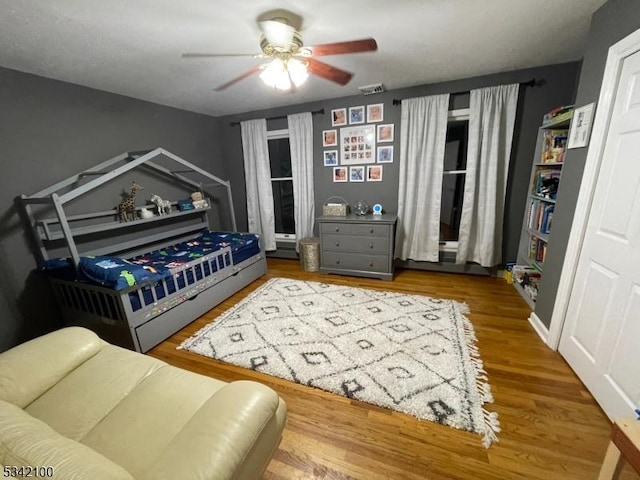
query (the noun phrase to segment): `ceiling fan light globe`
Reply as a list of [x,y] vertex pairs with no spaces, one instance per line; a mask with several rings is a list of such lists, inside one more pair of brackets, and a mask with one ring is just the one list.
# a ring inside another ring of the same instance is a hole
[[309,75],[305,64],[302,62],[294,58],[293,58],[288,61],[287,66],[289,75],[292,81],[296,87],[301,86],[307,79]]
[[291,82],[284,63],[278,57],[268,64],[260,75],[260,77],[267,86],[281,90],[289,90],[291,87]]

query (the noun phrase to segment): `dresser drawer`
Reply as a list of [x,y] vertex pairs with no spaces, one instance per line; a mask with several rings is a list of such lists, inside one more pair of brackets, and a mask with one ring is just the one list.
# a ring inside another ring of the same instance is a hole
[[322,251],[322,267],[332,269],[338,269],[364,271],[379,272],[389,272],[389,255],[361,254],[357,254],[344,252],[326,251]]
[[320,227],[323,234],[335,233],[340,234],[350,234],[354,225],[347,223],[340,223],[337,222],[333,223],[321,223]]
[[355,235],[362,235],[385,236],[389,236],[391,227],[390,225],[361,224],[353,224],[352,226],[351,233]]
[[333,234],[323,234],[322,239],[322,249],[329,251],[347,251],[361,253],[373,253],[388,254],[389,250],[389,244],[390,240],[388,236],[386,237],[379,236],[375,237]]

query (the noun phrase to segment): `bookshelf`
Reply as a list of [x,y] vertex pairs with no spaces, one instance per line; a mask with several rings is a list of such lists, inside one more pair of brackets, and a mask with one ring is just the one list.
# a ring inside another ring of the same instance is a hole
[[539,285],[544,272],[544,264],[553,223],[553,219],[560,182],[571,118],[573,111],[569,110],[551,119],[545,117],[545,121],[539,129],[532,166],[516,264],[512,268],[513,284],[533,311]]

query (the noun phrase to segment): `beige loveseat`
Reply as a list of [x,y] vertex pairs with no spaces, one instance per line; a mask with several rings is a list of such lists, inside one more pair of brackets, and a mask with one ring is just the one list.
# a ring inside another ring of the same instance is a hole
[[0,354],[0,476],[6,466],[52,467],[56,479],[168,479],[177,480],[200,479],[227,479],[248,480],[260,478],[279,442],[285,422],[286,405],[272,389],[254,382],[240,381],[229,384],[173,367],[156,359],[107,344],[90,331],[79,327],[71,327],[40,337]]

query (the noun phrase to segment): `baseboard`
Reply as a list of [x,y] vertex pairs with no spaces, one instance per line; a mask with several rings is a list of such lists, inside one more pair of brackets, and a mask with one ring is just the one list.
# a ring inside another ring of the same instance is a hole
[[546,344],[548,344],[548,337],[549,333],[548,329],[542,322],[538,316],[533,311],[528,320],[531,325],[542,340]]

